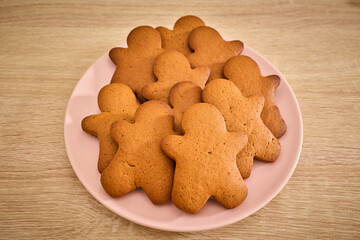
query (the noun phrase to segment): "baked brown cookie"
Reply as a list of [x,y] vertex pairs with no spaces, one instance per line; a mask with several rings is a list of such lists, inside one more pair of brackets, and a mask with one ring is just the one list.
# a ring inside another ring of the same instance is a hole
[[205,26],[205,24],[199,17],[188,15],[189,16],[184,16],[178,19],[175,24],[173,30],[170,30],[164,27],[157,27],[156,30],[158,30],[161,36],[162,42],[162,47],[165,49],[173,49],[178,51],[185,55],[191,52],[191,51],[188,45],[188,37],[190,32],[194,29],[200,26]]
[[141,26],[132,30],[128,36],[127,41],[128,48],[119,47],[111,49],[109,56],[110,58],[117,66],[111,81],[113,83],[122,83],[127,85],[134,91],[141,102],[145,101],[141,94],[141,89],[150,82],[155,82],[155,76],[153,72],[153,65],[156,58],[165,50],[161,48],[161,38],[159,32],[148,26]]
[[287,129],[286,123],[282,118],[279,109],[276,104],[274,94],[280,83],[280,78],[276,75],[271,75],[264,78],[261,74],[260,69],[256,62],[251,57],[241,55],[230,58],[224,65],[224,76],[235,83],[245,97],[257,94],[261,94],[265,99],[263,111],[262,109],[261,117],[264,123],[270,130],[276,138],[278,138],[284,135]]
[[247,139],[245,134],[238,132],[229,132],[227,131],[224,119],[219,110],[211,104],[203,103],[198,103],[189,107],[183,115],[182,126],[185,132],[184,136],[175,135],[171,135],[164,138],[161,143],[162,148],[166,154],[176,161],[176,165],[174,177],[174,183],[171,197],[174,204],[181,210],[191,213],[197,213],[205,204],[210,196],[226,208],[232,208],[236,207],[244,201],[247,195],[247,188],[236,166],[236,154],[246,145]]
[[98,169],[100,173],[106,168],[115,155],[118,148],[118,145],[112,137],[110,131],[110,127],[112,123],[118,120],[125,120],[131,122],[134,120],[135,111],[136,111],[139,105],[137,102],[136,97],[132,90],[127,85],[117,83],[107,85],[100,90],[98,96],[98,105],[102,113],[85,117],[82,121],[82,128],[85,132],[94,136],[98,137],[99,141]]
[[184,132],[181,128],[181,121],[183,114],[187,109],[189,107],[194,104],[201,102],[202,94],[202,90],[199,86],[192,82],[184,81],[185,82],[180,82],[174,85],[171,89],[169,95],[169,99],[170,105],[173,109],[174,115],[174,131],[179,132]]
[[271,132],[264,124],[260,116],[264,105],[264,98],[260,95],[254,95],[247,98],[243,96],[241,92],[232,81],[221,79],[217,79],[208,83],[204,89],[202,95],[203,101],[211,104],[218,108],[224,117],[228,131],[235,131],[244,132],[248,137],[248,142],[244,149],[237,155],[237,165],[243,178],[248,178],[251,173],[254,158],[268,162],[272,162],[276,161],[280,153],[281,147],[279,142]]
[[225,41],[218,32],[214,29],[206,26],[202,26],[195,29],[190,33],[189,38],[189,44],[190,48],[194,50],[194,52],[186,55],[192,67],[204,66],[208,66],[210,68],[210,72],[209,81],[218,78],[223,78],[223,66],[228,59],[232,57],[240,54],[243,50],[243,43],[240,41]]
[[209,67],[204,66],[200,66],[196,68],[191,69],[190,65],[187,59],[184,55],[179,52],[175,50],[168,50],[163,53],[155,60],[154,67],[154,73],[157,77],[157,81],[147,84],[142,90],[142,95],[145,99],[150,100],[160,100],[169,103],[168,98],[170,90],[172,86],[179,82],[185,81],[189,81],[194,83],[203,88],[204,88],[210,73]]
[[170,107],[166,104],[160,101],[148,101],[141,105],[135,113],[135,122],[132,124],[126,121],[117,121],[111,125],[111,132],[113,137],[119,146],[115,156],[108,166],[101,174],[101,183],[105,191],[112,197],[120,197],[140,187],[143,189],[151,201],[155,204],[162,204],[168,202],[170,198],[173,179],[174,166],[174,162],[165,155],[161,149],[160,143],[163,137],[173,134],[173,113]]

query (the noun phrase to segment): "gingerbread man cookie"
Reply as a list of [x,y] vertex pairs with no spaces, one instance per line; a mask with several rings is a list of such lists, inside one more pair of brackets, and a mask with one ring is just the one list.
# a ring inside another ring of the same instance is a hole
[[260,69],[256,62],[248,56],[241,55],[230,58],[224,65],[224,76],[235,83],[245,97],[257,94],[259,94],[263,96],[265,100],[264,107],[261,114],[261,117],[265,125],[269,128],[276,138],[278,138],[285,134],[287,127],[285,122],[281,116],[280,111],[275,102],[274,93],[279,85],[280,83],[280,78],[276,75],[271,75],[264,78],[261,74]]
[[159,31],[162,41],[162,47],[165,49],[174,49],[180,52],[185,55],[191,52],[191,51],[188,45],[188,41],[189,33],[194,29],[201,26],[205,26],[204,22],[198,17],[189,15],[188,16],[184,16],[177,20],[172,31],[164,27],[159,27],[155,29]]
[[153,65],[156,58],[165,50],[161,48],[161,38],[159,32],[148,26],[141,26],[132,30],[128,36],[127,41],[128,48],[117,47],[112,49],[109,54],[110,59],[117,65],[111,81],[113,83],[122,83],[127,85],[134,91],[141,102],[145,101],[141,94],[141,89],[147,84],[156,80],[153,71]]
[[218,32],[214,29],[206,26],[202,26],[195,29],[190,33],[189,38],[189,44],[190,48],[194,50],[194,52],[186,55],[192,67],[203,66],[207,66],[210,68],[210,72],[209,81],[214,79],[223,77],[223,66],[228,59],[232,57],[240,54],[243,50],[243,43],[240,41],[225,41]]
[[183,114],[187,109],[189,107],[194,104],[201,102],[202,94],[202,89],[197,85],[192,82],[184,81],[185,82],[180,82],[174,85],[171,89],[169,95],[169,99],[170,105],[173,109],[174,115],[174,131],[179,132],[184,132],[181,128],[181,121]]
[[196,68],[191,69],[190,65],[187,59],[184,55],[179,52],[175,50],[168,50],[163,53],[155,60],[154,67],[154,73],[157,77],[157,81],[147,84],[142,90],[142,95],[145,99],[152,100],[160,100],[168,103],[168,98],[170,90],[172,86],[179,82],[185,81],[189,81],[194,83],[203,88],[204,88],[210,73],[209,67],[204,66],[200,66]]
[[165,155],[161,149],[160,143],[163,137],[173,134],[173,113],[170,107],[166,104],[160,101],[148,101],[141,105],[135,113],[135,122],[132,124],[126,121],[117,121],[111,125],[111,130],[113,138],[115,139],[119,146],[115,156],[108,166],[101,174],[101,183],[105,191],[112,197],[120,197],[140,187],[143,189],[151,201],[155,204],[162,204],[169,201],[172,187],[174,167],[174,162]]
[[87,133],[98,137],[99,141],[99,146],[98,169],[100,173],[106,168],[115,155],[118,148],[117,144],[112,137],[110,131],[110,127],[112,123],[118,120],[125,120],[130,122],[134,120],[135,111],[136,111],[139,105],[137,102],[136,97],[132,90],[126,85],[118,83],[115,83],[104,86],[100,91],[98,95],[98,105],[102,113],[99,114],[88,116],[81,121],[82,129]]
[[224,119],[219,110],[211,104],[203,103],[198,103],[189,107],[183,115],[182,126],[185,132],[184,136],[174,135],[168,136],[163,139],[161,143],[162,148],[166,154],[176,161],[176,166],[174,176],[174,183],[171,196],[174,204],[181,210],[191,213],[197,213],[205,204],[210,196],[226,208],[232,208],[236,207],[244,201],[247,195],[247,188],[236,166],[236,155],[245,145],[247,141],[247,136],[239,132],[229,132],[227,131]]
[[208,83],[204,89],[202,95],[203,101],[212,104],[219,109],[223,115],[226,122],[227,129],[230,131],[235,131],[244,132],[248,137],[248,142],[244,149],[237,155],[237,165],[243,178],[248,178],[251,173],[254,158],[268,162],[272,162],[276,161],[280,153],[281,147],[279,142],[271,132],[264,124],[260,116],[264,105],[264,98],[260,95],[254,95],[248,98],[244,97],[240,91],[233,82],[225,79],[217,79]]

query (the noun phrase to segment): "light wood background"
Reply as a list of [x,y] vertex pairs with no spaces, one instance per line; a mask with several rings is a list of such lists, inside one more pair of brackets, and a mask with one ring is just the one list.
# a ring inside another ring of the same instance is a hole
[[[0,220],[0,239],[170,239],[220,239],[360,239],[360,234],[360,8],[360,1],[218,1],[203,0],[159,1],[0,1]],[[302,111],[304,130],[303,148],[297,168],[285,188],[266,206],[248,218],[220,229],[194,233],[171,233],[152,229],[135,224],[116,215],[96,201],[79,182],[68,160],[63,139],[63,124],[65,111],[70,94],[81,76],[94,61],[114,46],[124,42],[129,31],[138,25],[164,26],[170,28],[179,17],[188,14],[198,15],[228,38],[241,40],[270,60],[286,77],[297,97]]]

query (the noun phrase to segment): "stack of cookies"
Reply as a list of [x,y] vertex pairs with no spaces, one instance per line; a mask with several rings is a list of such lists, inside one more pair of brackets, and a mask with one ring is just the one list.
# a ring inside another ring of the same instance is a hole
[[147,26],[140,26],[131,31],[127,39],[127,48],[116,47],[111,50],[109,55],[116,68],[110,83],[101,89],[98,95],[98,103],[101,113],[83,118],[82,129],[89,134],[99,138],[99,147],[98,169],[101,174],[101,183],[105,191],[112,197],[120,197],[138,188],[142,188],[150,200],[155,204],[164,204],[171,200],[179,209],[191,213],[197,213],[211,197],[226,208],[234,208],[241,204],[247,196],[247,188],[243,179],[250,177],[254,158],[267,162],[275,162],[279,156],[281,148],[278,140],[286,131],[286,125],[275,102],[274,93],[280,82],[280,78],[274,75],[263,77],[255,60],[241,54],[244,47],[242,41],[225,41],[216,30],[205,25],[201,19],[195,16],[183,16],[175,23],[173,31],[163,27],[154,28]]

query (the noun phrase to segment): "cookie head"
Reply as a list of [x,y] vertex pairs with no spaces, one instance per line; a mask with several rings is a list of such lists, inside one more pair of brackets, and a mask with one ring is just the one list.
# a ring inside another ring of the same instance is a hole
[[[163,79],[170,76],[171,74],[172,78],[175,78],[175,73],[177,76],[180,74],[189,72],[191,69],[190,65],[187,59],[184,55],[179,52],[175,50],[167,50],[159,56],[156,60],[154,64],[154,72],[158,79]],[[206,83],[201,84],[204,86],[205,84]]]
[[201,98],[202,88],[200,87],[196,84],[192,82],[188,81],[183,81],[185,82],[180,82],[174,85],[171,89],[169,95],[169,99],[170,105],[174,108],[178,106],[182,103],[189,106],[201,102]]
[[204,22],[199,18],[195,16],[189,16],[184,16],[177,20],[174,26],[174,30],[170,30],[164,27],[160,27],[156,28],[159,32],[161,36],[162,42],[162,47],[167,50],[172,49],[176,50],[184,54],[190,53],[191,51],[188,45],[188,38],[191,31],[196,28],[200,26],[205,26]]
[[224,66],[224,73],[225,77],[233,81],[237,86],[241,85],[240,89],[244,96],[250,96],[259,93],[262,87],[260,69],[255,61],[251,58],[247,56],[243,55],[238,55],[240,56],[233,57],[228,60]]
[[190,31],[196,28],[201,26],[205,26],[205,24],[199,17],[191,15],[187,15],[182,17],[177,20],[174,26],[174,30],[179,31],[179,30],[184,31]]
[[207,49],[212,48],[217,45],[222,45],[224,41],[220,34],[214,29],[210,27],[204,26],[202,26],[191,32],[191,37],[190,35],[189,43],[192,49],[201,51],[205,51]]
[[210,73],[210,70],[206,66],[202,66],[192,69],[186,57],[181,53],[175,50],[168,50],[163,53],[155,60],[154,67],[154,73],[157,77],[157,81],[152,83],[147,84],[142,90],[142,94],[146,99],[151,100],[160,100],[168,103],[168,99],[170,90],[176,83],[184,81],[189,81],[194,83],[203,89]]
[[147,26],[141,26],[132,30],[128,36],[127,41],[128,47],[131,48],[140,49],[144,49],[161,48],[161,38],[159,34],[154,28]]
[[[205,103],[200,103],[193,105],[188,108],[183,115],[181,123],[183,130],[187,133],[198,135],[199,134],[209,134],[205,132],[212,128],[211,132],[212,131],[217,132],[217,131],[222,132],[226,131],[225,121],[219,121],[222,117],[220,111],[213,107],[199,107],[203,105],[208,105]],[[198,127],[194,128],[194,122],[196,122]]]
[[[171,122],[171,126],[172,126],[173,118],[173,113],[172,109],[165,103],[161,101],[154,100],[143,103],[144,104],[140,105],[144,107],[139,108],[137,112],[135,114],[135,121],[139,120],[139,119],[143,122],[150,123],[154,123],[161,121],[165,124],[165,123],[170,125],[169,122]],[[168,116],[172,116],[170,119]]]
[[205,55],[212,53],[223,53],[215,58],[226,58],[226,61],[229,57],[225,55],[237,55],[241,53],[243,49],[243,43],[240,41],[225,41],[219,33],[219,32],[212,28],[207,26],[203,26],[195,29],[191,32],[189,38],[189,42],[190,48],[196,51],[202,51],[198,54]]
[[113,83],[105,86],[99,91],[98,98],[98,106],[102,112],[125,112],[131,110],[133,116],[138,106],[135,94],[127,85],[119,83]]
[[226,61],[230,58],[234,56],[239,55],[243,50],[243,43],[240,41],[225,41],[218,32],[214,29],[206,26],[202,26],[195,29],[190,33],[188,41],[190,48],[195,51],[187,55],[189,61],[192,67],[201,66],[207,66],[211,69],[209,80],[223,77],[223,66]]

